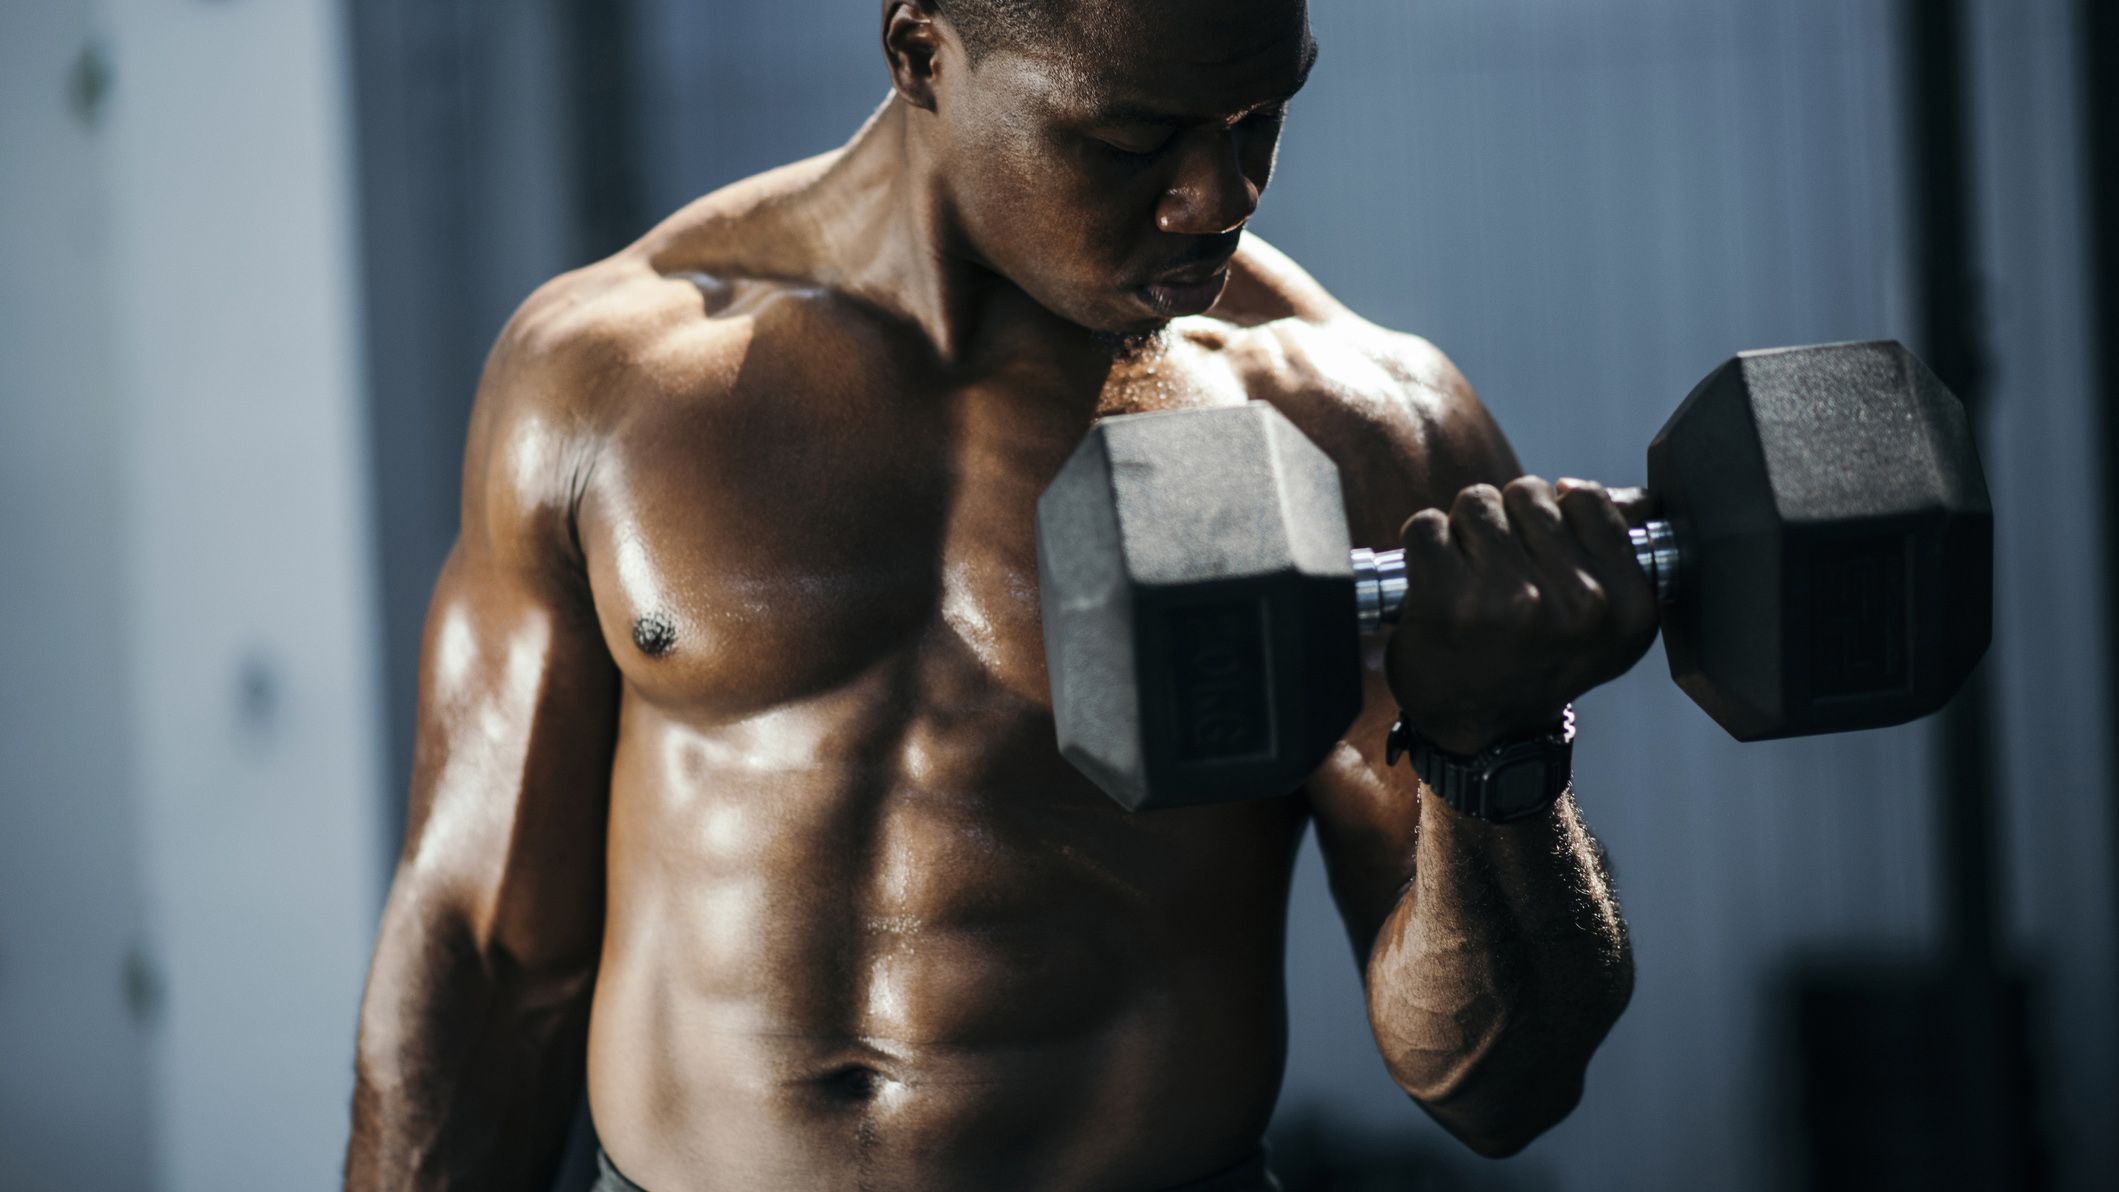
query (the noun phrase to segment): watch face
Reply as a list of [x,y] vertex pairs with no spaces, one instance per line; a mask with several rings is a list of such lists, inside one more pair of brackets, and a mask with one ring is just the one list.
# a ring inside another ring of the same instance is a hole
[[1504,820],[1521,817],[1541,809],[1555,800],[1569,778],[1567,761],[1540,750],[1534,754],[1504,760],[1488,775],[1486,809],[1489,819]]

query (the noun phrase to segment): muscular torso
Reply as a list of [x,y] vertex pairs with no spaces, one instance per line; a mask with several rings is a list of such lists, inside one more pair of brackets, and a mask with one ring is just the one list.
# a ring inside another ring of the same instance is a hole
[[904,328],[830,290],[728,277],[707,260],[609,265],[598,294],[632,326],[622,369],[610,370],[573,520],[601,634],[623,680],[610,795],[606,924],[590,1026],[589,1090],[600,1137],[620,1169],[650,1189],[856,1186],[879,1188],[1162,1188],[1229,1166],[1255,1147],[1276,1096],[1284,1056],[1283,931],[1287,885],[1305,814],[1299,798],[1154,814],[1127,814],[1058,757],[1037,619],[1035,501],[1095,415],[1271,397],[1337,454],[1360,454],[1360,419],[1323,415],[1328,403],[1285,392],[1290,352],[1323,334],[1263,320],[1187,319],[1137,362],[1092,368],[1002,346],[986,363],[935,364]]

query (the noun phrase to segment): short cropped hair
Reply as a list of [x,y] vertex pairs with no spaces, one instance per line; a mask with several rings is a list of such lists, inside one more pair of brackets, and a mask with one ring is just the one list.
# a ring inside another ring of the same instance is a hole
[[1071,9],[1077,8],[1077,0],[927,0],[928,6],[946,19],[964,41],[967,51],[975,59],[998,47],[1024,44],[1048,39],[1056,32]]

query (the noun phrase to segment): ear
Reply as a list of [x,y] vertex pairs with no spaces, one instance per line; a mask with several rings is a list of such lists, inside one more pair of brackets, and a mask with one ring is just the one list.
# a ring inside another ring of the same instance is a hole
[[937,18],[928,0],[886,0],[884,8],[883,47],[895,90],[905,101],[920,109],[933,111],[936,103],[935,88],[944,40],[953,34]]

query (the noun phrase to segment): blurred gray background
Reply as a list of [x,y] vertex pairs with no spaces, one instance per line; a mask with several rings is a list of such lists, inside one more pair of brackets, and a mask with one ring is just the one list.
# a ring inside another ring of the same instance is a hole
[[[514,304],[544,278],[612,250],[697,193],[843,141],[886,93],[873,2],[831,0],[3,0],[0,27],[0,484],[14,534],[0,569],[0,1189],[281,1189],[334,1187],[346,1127],[354,1011],[401,821],[420,616],[451,535],[465,416],[482,355]],[[2037,1153],[2020,1186],[2103,1189],[2119,1174],[2119,827],[2114,821],[2110,471],[2098,252],[2114,226],[2094,162],[2093,0],[1964,0],[1963,67],[1943,72],[1962,104],[1963,252],[1937,252],[1934,152],[1919,152],[1925,5],[1904,0],[1319,0],[1313,15],[1324,57],[1290,119],[1278,175],[1255,226],[1361,312],[1439,342],[1474,380],[1533,472],[1639,479],[1646,442],[1698,377],[1738,348],[1895,336],[1939,360],[1971,359],[1997,516],[1998,616],[1983,705],[1887,733],[1737,747],[1669,684],[1659,655],[1581,704],[1580,798],[1612,855],[1639,957],[1637,997],[1595,1062],[1581,1109],[1517,1159],[1489,1164],[1456,1147],[1389,1084],[1366,1032],[1355,967],[1308,850],[1291,910],[1292,1056],[1275,1137],[1294,1188],[1775,1189],[1814,1181],[1821,1114],[1867,1115],[1906,1155],[1937,1149],[1939,1121],[1908,1110],[1962,1048],[1950,1029],[1915,1038],[1882,1080],[1805,1101],[1806,1074],[1851,1051],[1799,1031],[1800,991],[1850,972],[1958,973],[1968,847],[1990,859],[2000,967],[2030,990],[1994,1099],[2020,1108]],[[1961,324],[1937,319],[1937,276],[1962,268]],[[1971,835],[1944,827],[1950,791],[1988,816]]]

